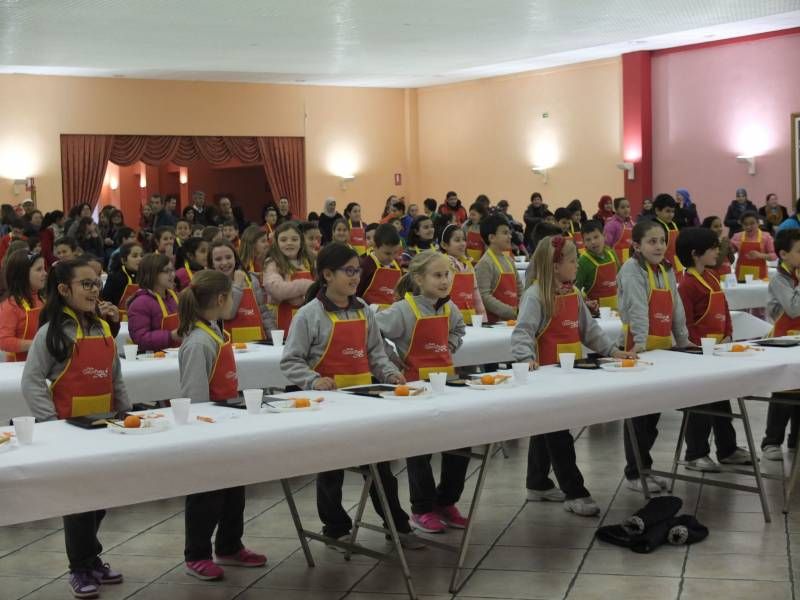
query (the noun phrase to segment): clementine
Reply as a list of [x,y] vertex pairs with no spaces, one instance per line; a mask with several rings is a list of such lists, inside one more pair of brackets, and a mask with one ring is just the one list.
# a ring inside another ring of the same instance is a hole
[[141,428],[141,418],[136,415],[129,415],[124,418],[123,425],[126,428]]

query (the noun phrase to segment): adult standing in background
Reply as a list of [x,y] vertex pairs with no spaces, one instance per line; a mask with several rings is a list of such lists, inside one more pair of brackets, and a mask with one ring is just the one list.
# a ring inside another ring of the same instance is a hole
[[330,197],[325,200],[324,208],[322,212],[319,216],[319,228],[322,238],[322,246],[330,242],[332,238],[332,233],[333,223],[338,219],[343,219],[342,215],[336,211],[336,200]]
[[598,211],[592,218],[604,224],[615,215],[612,198],[608,195],[603,195],[598,202]]
[[177,211],[177,197],[174,195],[170,195],[165,198],[163,209],[155,216],[155,227],[165,226],[174,227],[176,226],[178,218]]
[[438,213],[446,217],[453,216],[457,225],[461,226],[467,219],[467,212],[455,191],[447,191],[445,203],[438,207]]
[[769,193],[766,197],[765,205],[757,210],[762,222],[762,229],[773,235],[778,226],[789,217],[787,209],[783,206],[779,204],[777,194],[773,193]]
[[196,190],[192,195],[192,206],[194,209],[196,223],[206,226],[210,225],[214,225],[213,214],[213,210],[207,207],[206,206],[206,196],[204,192],[200,190]]
[[692,202],[690,194],[688,190],[684,188],[677,188],[675,196],[677,205],[674,220],[679,229],[687,227],[696,227],[700,225],[700,220],[697,211],[696,205]]
[[732,239],[734,234],[742,230],[740,220],[743,213],[748,212],[758,213],[758,209],[748,198],[746,189],[739,187],[736,191],[736,197],[730,204],[727,210],[724,220],[724,225],[729,228],[729,238]]
[[653,208],[653,202],[651,198],[643,198],[642,208],[637,218],[637,222],[645,220],[651,220],[655,218],[655,212]]
[[530,204],[525,210],[523,218],[525,226],[524,237],[527,243],[529,243],[531,236],[536,225],[547,217],[552,215],[547,206],[543,201],[542,195],[538,192],[533,192],[530,197]]
[[287,197],[284,196],[279,199],[278,206],[278,226],[284,222],[293,220],[293,216],[290,210],[290,205],[289,201]]

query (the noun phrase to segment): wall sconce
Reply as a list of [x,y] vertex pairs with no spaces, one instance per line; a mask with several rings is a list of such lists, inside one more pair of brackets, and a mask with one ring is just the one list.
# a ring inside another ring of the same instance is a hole
[[112,191],[116,191],[119,187],[119,181],[117,177],[110,177],[109,180],[109,186]]
[[342,176],[340,180],[340,189],[344,191],[347,189],[347,184],[355,180],[355,175],[345,175],[347,176]]
[[548,181],[548,169],[543,167],[533,166],[531,169],[534,174],[541,175],[545,185]]
[[616,163],[616,167],[621,170],[627,171],[627,180],[634,180],[635,174],[635,166],[633,162],[627,161]]
[[22,194],[22,193],[26,191],[26,179],[15,179],[13,182],[13,192],[14,196],[18,196]]
[[147,187],[147,182],[146,175],[144,171],[142,171],[139,175],[139,187],[143,189]]
[[179,181],[181,185],[186,185],[188,182],[188,168],[186,167],[180,167],[179,170]]
[[752,155],[750,156],[740,155],[736,157],[738,162],[746,163],[748,166],[748,174],[752,176],[756,175],[756,157]]

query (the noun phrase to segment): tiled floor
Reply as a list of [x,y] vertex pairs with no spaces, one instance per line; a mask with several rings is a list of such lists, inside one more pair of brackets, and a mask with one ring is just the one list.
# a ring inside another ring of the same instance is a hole
[[[467,562],[471,572],[460,594],[454,596],[447,591],[454,555],[444,551],[430,549],[406,552],[417,590],[425,600],[459,598],[604,600],[613,599],[738,599],[781,600],[800,597],[800,588],[793,589],[795,579],[800,580],[800,565],[792,556],[800,550],[800,502],[796,514],[781,514],[781,482],[767,481],[774,522],[765,525],[756,495],[678,482],[676,492],[684,501],[684,510],[695,515],[712,530],[708,540],[691,547],[664,547],[646,556],[595,541],[594,532],[600,524],[618,522],[643,504],[643,498],[622,486],[623,457],[620,422],[583,429],[575,447],[589,488],[604,510],[600,518],[585,519],[566,513],[560,505],[525,502],[526,440],[507,443],[508,459],[498,455],[491,461],[484,495]],[[103,599],[250,600],[265,598],[280,600],[385,600],[406,598],[403,580],[395,565],[357,556],[347,563],[341,555],[312,541],[311,548],[318,565],[312,569],[305,564],[279,484],[269,483],[248,487],[246,545],[270,555],[267,569],[228,569],[223,582],[202,583],[182,573],[183,525],[182,498],[110,510],[100,534],[106,548],[105,559],[125,574],[125,584],[102,589]],[[65,559],[59,519],[0,528],[0,600],[71,598],[65,582]],[[657,465],[666,466],[671,458],[680,421],[677,412],[663,415],[655,455]],[[299,508],[307,528],[317,528],[313,479],[307,476],[293,481]],[[344,500],[353,506],[361,489],[357,475],[347,475]],[[763,432],[765,406],[752,405],[753,427],[758,440]],[[366,531],[362,538],[370,547],[386,548],[381,534]],[[401,499],[408,498],[405,473],[400,473]],[[779,472],[780,463],[767,463],[768,471]],[[465,498],[470,498],[475,476],[470,478]],[[741,476],[726,475],[722,478],[747,480]],[[456,539],[448,533],[436,539]]]

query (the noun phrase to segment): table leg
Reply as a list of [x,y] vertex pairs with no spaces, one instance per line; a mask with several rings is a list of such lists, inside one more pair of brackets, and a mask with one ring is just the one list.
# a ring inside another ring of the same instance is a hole
[[[366,469],[359,469],[360,472],[365,475],[364,483],[356,513],[351,531],[350,544],[354,546],[356,542],[358,531],[361,525],[366,504],[369,498],[369,491],[373,481],[372,473]],[[349,561],[352,555],[351,549],[347,549],[344,558]]]
[[686,431],[689,416],[691,409],[687,409],[683,411],[682,422],[676,447],[672,468],[672,476],[668,490],[671,495],[673,492],[675,480],[675,475],[677,471]]
[[764,485],[757,454],[748,413],[744,399],[738,398],[737,400],[742,421],[753,466],[754,475],[756,480],[756,484],[758,489],[765,521],[766,523],[771,522],[768,500],[765,492]]
[[629,418],[624,420],[626,426],[629,434],[636,464],[645,499],[649,500],[651,496],[643,466],[638,445],[638,437],[633,424],[633,420]]
[[784,483],[785,487],[784,496],[784,503],[783,512],[787,514],[789,513],[790,507],[791,497],[798,478],[798,473],[800,473],[800,445],[799,443],[796,449],[795,449],[789,481]]
[[301,520],[294,501],[293,496],[288,480],[281,478],[281,483],[287,503],[289,507],[291,516],[299,538],[303,552],[309,567],[314,567],[315,563],[309,547],[306,535],[303,529]]

